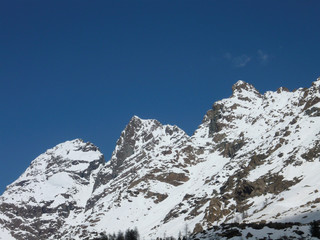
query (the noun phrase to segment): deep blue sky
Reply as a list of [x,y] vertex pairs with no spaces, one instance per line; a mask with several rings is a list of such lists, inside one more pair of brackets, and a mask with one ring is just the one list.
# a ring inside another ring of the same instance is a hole
[[116,1],[74,1],[70,0],[58,1],[14,0],[0,2],[0,148],[1,156],[0,179],[0,193],[26,169],[32,160],[47,149],[67,140],[79,138],[95,143],[109,159],[119,135],[133,114],[145,118],[154,118],[165,124],[176,124],[190,134],[196,129],[205,113],[215,101],[230,96],[232,84],[241,79],[252,84],[260,91],[274,90],[283,85],[292,90],[301,87],[308,87],[320,74],[319,62],[320,50],[320,20],[319,16],[320,4],[318,0],[297,1],[293,0],[271,1],[178,1],[174,0]]

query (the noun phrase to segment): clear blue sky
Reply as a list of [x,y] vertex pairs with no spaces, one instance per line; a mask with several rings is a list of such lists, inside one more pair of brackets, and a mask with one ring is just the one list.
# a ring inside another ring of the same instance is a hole
[[301,87],[308,87],[320,74],[319,62],[320,50],[320,0],[297,1],[293,0],[269,1],[204,1],[148,0],[140,1],[104,0],[98,1],[66,0],[62,1],[14,0],[0,2],[0,148],[1,156],[0,179],[0,193],[24,171],[35,157],[59,143],[79,137],[98,145],[108,160],[121,132],[134,114],[144,118],[154,118],[165,124],[176,124],[190,135],[196,129],[205,113],[215,101],[231,96],[231,85],[240,79],[252,84],[260,91],[274,90],[283,85],[292,90]]

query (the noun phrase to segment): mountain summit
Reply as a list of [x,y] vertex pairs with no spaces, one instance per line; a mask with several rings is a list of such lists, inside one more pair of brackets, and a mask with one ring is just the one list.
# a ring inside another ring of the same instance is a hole
[[260,95],[260,94],[253,85],[252,85],[241,80],[240,80],[236,82],[232,87],[233,94],[241,93],[246,91],[247,92],[252,92],[256,94]]
[[60,144],[37,157],[20,177],[8,187],[0,199],[0,239],[27,239],[31,240],[54,239],[93,239],[103,232],[111,233],[130,228],[137,227],[143,239],[155,239],[164,235],[177,237],[180,232],[191,232],[201,239],[211,239],[217,235],[224,239],[240,236],[248,238],[265,237],[279,238],[285,234],[293,238],[310,237],[308,223],[320,220],[320,176],[318,172],[320,166],[320,77],[308,88],[300,88],[291,92],[285,88],[280,88],[275,92],[259,93],[252,85],[240,80],[232,86],[232,96],[214,103],[204,116],[202,122],[193,135],[189,136],[177,126],[164,125],[156,120],[144,120],[134,115],[122,132],[110,159],[106,163],[103,155],[96,146],[78,139]]

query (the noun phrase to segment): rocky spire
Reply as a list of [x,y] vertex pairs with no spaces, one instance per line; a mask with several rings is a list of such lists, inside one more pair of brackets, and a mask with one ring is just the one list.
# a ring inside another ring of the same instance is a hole
[[[145,141],[147,141],[148,135],[151,131],[148,130],[153,130],[160,126],[162,126],[161,123],[156,120],[144,120],[140,118],[137,116],[133,116],[124,130],[121,134],[121,135],[118,141],[117,140],[117,145],[115,150],[113,154],[119,162],[123,162],[123,160],[129,157],[133,154],[137,139],[142,137]],[[140,136],[137,135],[142,135]]]
[[312,83],[312,87],[314,87],[316,89],[320,90],[320,77],[318,77],[317,80]]
[[232,86],[233,96],[238,94],[239,93],[247,92],[251,92],[258,95],[261,95],[257,89],[252,85],[241,80],[238,81]]

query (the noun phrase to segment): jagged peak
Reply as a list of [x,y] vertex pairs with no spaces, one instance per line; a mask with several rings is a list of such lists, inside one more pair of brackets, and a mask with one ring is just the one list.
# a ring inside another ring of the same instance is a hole
[[135,133],[153,130],[156,128],[163,126],[158,120],[154,119],[143,119],[135,115],[134,115],[126,126],[122,134],[123,135],[129,132],[130,135],[134,133],[135,131]]
[[40,155],[32,161],[29,167],[24,174],[32,176],[50,174],[61,171],[67,171],[73,169],[73,163],[77,164],[81,163],[84,164],[84,169],[89,164],[93,163],[97,161],[101,164],[105,161],[103,155],[100,151],[98,147],[93,144],[89,142],[85,142],[81,139],[73,139],[75,140],[66,141],[55,146],[47,150],[47,151]]
[[254,86],[242,80],[238,80],[232,87],[233,95],[235,95],[237,93],[242,93],[243,91],[252,92],[256,94],[257,94],[261,95],[260,94]]
[[84,152],[93,151],[99,151],[99,148],[92,143],[90,142],[86,142],[82,139],[78,138],[75,139],[66,141],[55,146],[54,147],[47,150],[46,153],[47,154],[52,155],[50,154],[61,155],[67,155],[72,151],[80,151],[80,150]]
[[317,88],[320,90],[320,77],[319,77],[316,79],[317,80],[312,83],[312,87]]
[[290,92],[288,88],[284,87],[281,87],[277,89],[277,93],[288,92]]
[[145,120],[135,115],[134,115],[126,126],[117,142],[116,147],[112,154],[112,156],[117,158],[117,161],[116,161],[118,165],[122,163],[124,159],[125,159],[130,156],[134,153],[134,148],[137,140],[141,137],[146,134],[151,133],[151,131],[159,126],[162,126],[158,121],[154,120]]
[[[75,174],[80,177],[88,179],[92,171],[102,165],[105,161],[103,154],[100,152],[99,148],[90,142],[86,142],[78,138],[77,139],[66,141],[51,148],[34,159],[26,170],[15,182],[8,186],[8,188],[18,186],[26,186],[35,181],[47,181],[52,175],[59,174],[56,176],[67,176],[63,173],[71,174]],[[23,183],[28,182],[28,184]]]
[[154,119],[143,119],[136,115],[134,115],[130,120],[128,124],[136,122],[137,123],[153,123],[155,122],[160,123],[158,120]]
[[155,130],[157,133],[155,136],[163,131],[164,134],[169,134],[175,132],[182,132],[180,133],[187,136],[187,134],[181,129],[175,125],[170,125],[168,124],[164,125],[157,120],[155,119],[143,119],[135,115],[134,115],[126,126],[117,142],[117,146],[124,144],[124,142],[135,142],[136,139],[139,139],[145,137],[146,135],[150,136],[155,134]]
[[126,127],[127,128],[130,126],[135,125],[133,126],[137,125],[141,125],[141,124],[143,121],[144,120],[139,117],[135,115],[130,119],[130,120]]
[[[174,125],[165,125],[161,124],[158,120],[152,119],[141,119],[135,115],[131,119],[125,128],[122,132],[120,137],[117,142],[116,147],[112,154],[112,159],[117,159],[116,162],[117,165],[121,165],[124,160],[129,157],[137,151],[142,150],[140,149],[152,142],[152,144],[158,144],[155,142],[161,141],[162,137],[167,136],[176,136],[171,139],[179,136],[187,139],[189,136],[182,130],[178,127]],[[156,139],[157,141],[153,141]]]
[[142,119],[138,116],[137,115],[133,115],[131,119],[129,120],[131,121],[135,121],[144,120]]
[[233,86],[237,86],[245,84],[249,84],[247,83],[246,82],[242,80],[238,80]]

